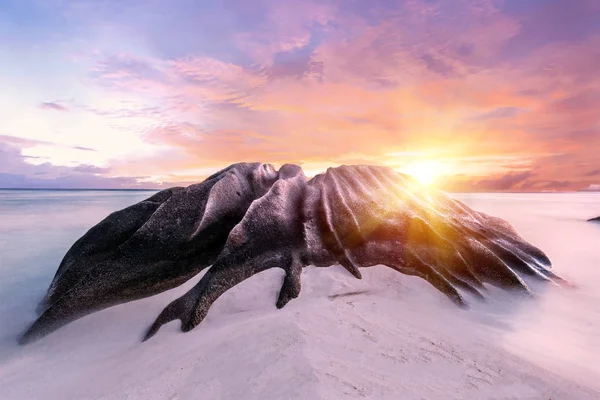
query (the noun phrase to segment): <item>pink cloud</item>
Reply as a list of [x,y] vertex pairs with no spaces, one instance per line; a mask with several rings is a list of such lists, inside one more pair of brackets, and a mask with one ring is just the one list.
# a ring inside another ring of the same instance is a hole
[[333,6],[322,2],[312,1],[305,1],[285,2],[274,0],[264,1],[267,8],[266,21],[258,30],[236,34],[237,46],[250,56],[259,65],[264,67],[273,65],[273,56],[278,53],[289,52],[303,47],[309,44],[315,28],[324,27],[333,20],[336,10]]
[[[495,157],[507,161],[501,172],[486,164],[490,176],[475,176],[469,187],[489,190],[542,189],[551,188],[570,189],[588,182],[584,175],[591,165],[600,162],[598,147],[593,145],[600,123],[597,111],[600,89],[597,66],[600,62],[600,37],[592,35],[576,43],[563,41],[541,45],[520,58],[502,57],[507,46],[524,29],[519,20],[503,12],[494,1],[441,1],[407,1],[390,11],[378,3],[349,11],[334,3],[323,5],[311,2],[267,2],[268,8],[262,27],[233,35],[236,45],[252,62],[225,61],[205,55],[193,55],[171,59],[153,59],[122,54],[100,61],[93,72],[95,82],[107,90],[142,99],[140,107],[112,110],[122,118],[144,117],[152,122],[145,128],[144,137],[149,143],[173,149],[173,156],[144,168],[144,173],[158,174],[160,170],[211,167],[241,160],[306,163],[367,161],[393,163],[387,153],[430,150],[439,157],[451,156],[468,166],[470,156]],[[511,159],[525,150],[532,155],[523,163]],[[280,53],[289,53],[287,64],[277,64]],[[127,170],[126,163],[120,163],[119,170]],[[137,170],[143,162],[135,161]]]
[[3,143],[12,146],[20,148],[26,148],[38,146],[44,146],[66,147],[70,148],[85,151],[95,151],[94,149],[80,146],[68,146],[48,141],[18,137],[14,136],[6,135],[0,135],[0,144]]

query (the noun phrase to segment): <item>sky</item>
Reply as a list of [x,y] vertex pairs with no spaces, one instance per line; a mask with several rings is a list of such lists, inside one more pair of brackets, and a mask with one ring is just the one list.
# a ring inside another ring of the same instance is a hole
[[341,164],[384,164],[450,191],[568,191],[600,187],[600,0],[343,0],[321,1],[289,0],[0,0],[0,187],[93,188],[157,188],[197,182],[229,164],[242,161],[258,161],[276,164],[299,163],[309,176]]

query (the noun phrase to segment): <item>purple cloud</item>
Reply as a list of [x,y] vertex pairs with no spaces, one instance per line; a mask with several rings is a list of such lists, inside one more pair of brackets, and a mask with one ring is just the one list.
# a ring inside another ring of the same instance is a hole
[[75,167],[73,167],[73,171],[88,174],[103,174],[107,173],[111,171],[111,168],[106,167],[108,168],[99,167],[91,165],[79,165]]
[[68,189],[133,188],[152,188],[161,187],[161,185],[140,183],[139,180],[144,177],[107,177],[100,174],[109,172],[110,168],[102,168],[86,165],[81,165],[73,167],[57,166],[47,163],[36,165],[27,163],[17,147],[0,143],[0,188],[64,188]]
[[482,192],[488,192],[520,190],[524,183],[533,176],[532,171],[516,172],[512,171],[496,178],[490,178],[478,180],[473,180],[463,176],[457,176],[448,178],[444,185],[444,188],[451,191]]
[[62,111],[68,111],[68,108],[56,102],[43,102],[39,105],[41,109],[49,110]]
[[516,116],[524,112],[524,110],[520,108],[516,107],[501,107],[482,114],[473,118],[473,120],[483,120],[500,119],[511,118]]
[[585,176],[595,176],[600,175],[600,169],[596,169],[585,173]]

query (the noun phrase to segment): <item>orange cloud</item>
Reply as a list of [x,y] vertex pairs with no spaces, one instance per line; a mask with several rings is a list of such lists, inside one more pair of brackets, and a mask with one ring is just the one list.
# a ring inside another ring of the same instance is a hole
[[[137,123],[133,127],[156,152],[110,162],[116,173],[138,176],[201,178],[203,173],[242,159],[277,163],[298,162],[313,169],[344,163],[381,163],[399,168],[416,160],[436,160],[447,168],[444,180],[446,187],[473,190],[570,190],[593,184],[594,175],[589,174],[600,162],[600,78],[596,72],[600,61],[600,33],[591,31],[572,39],[566,30],[540,37],[547,27],[541,23],[533,31],[527,17],[492,0],[457,2],[453,0],[357,3],[272,0],[260,2],[261,18],[229,32],[230,57],[191,52],[185,56],[167,57],[119,53],[99,60],[90,74],[90,82],[111,96],[122,97],[130,103],[111,103],[102,108],[86,107],[88,111]],[[254,12],[248,2],[233,3],[237,15]],[[594,2],[579,5],[570,17],[585,15]]]

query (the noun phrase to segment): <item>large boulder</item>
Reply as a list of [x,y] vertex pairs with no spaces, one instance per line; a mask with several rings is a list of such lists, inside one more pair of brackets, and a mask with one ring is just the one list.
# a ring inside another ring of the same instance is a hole
[[40,306],[41,315],[20,339],[21,343],[33,341],[84,315],[118,304],[154,295],[181,284],[205,268],[212,266],[193,289],[167,306],[147,332],[145,339],[154,335],[163,324],[179,319],[183,331],[191,330],[203,320],[213,302],[230,288],[268,268],[283,268],[285,275],[276,305],[280,308],[300,294],[302,267],[309,265],[324,267],[339,263],[358,279],[362,277],[359,269],[383,264],[401,273],[422,277],[459,306],[466,306],[465,293],[484,298],[484,283],[529,294],[528,284],[521,278],[526,275],[545,281],[562,281],[550,269],[550,260],[542,251],[522,238],[506,221],[474,210],[441,192],[421,185],[410,177],[385,167],[369,166],[344,166],[332,168],[308,181],[299,165],[286,164],[277,172],[270,164],[242,163],[233,165],[194,185],[164,190],[141,202],[114,213],[89,230],[66,254]]

